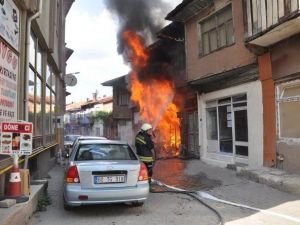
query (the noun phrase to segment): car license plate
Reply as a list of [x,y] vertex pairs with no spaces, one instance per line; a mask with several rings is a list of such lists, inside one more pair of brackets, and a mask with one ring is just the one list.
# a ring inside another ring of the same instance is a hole
[[95,184],[99,184],[116,183],[124,183],[125,181],[125,175],[109,175],[107,176],[94,176],[94,182]]

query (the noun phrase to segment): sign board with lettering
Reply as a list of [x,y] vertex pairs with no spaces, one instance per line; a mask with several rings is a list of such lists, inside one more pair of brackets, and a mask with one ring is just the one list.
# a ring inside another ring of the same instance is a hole
[[14,49],[18,51],[19,45],[19,31],[20,33],[19,24],[19,10],[12,0],[1,0],[0,3],[0,36],[2,36]]
[[1,129],[2,131],[0,137],[1,142],[0,145],[0,154],[4,154],[9,155],[13,154],[22,155],[30,155],[32,152],[32,137],[33,127],[32,123],[26,122],[2,122],[1,125]]
[[18,56],[13,52],[11,48],[0,39],[0,122],[11,120],[17,120],[17,89],[18,67]]

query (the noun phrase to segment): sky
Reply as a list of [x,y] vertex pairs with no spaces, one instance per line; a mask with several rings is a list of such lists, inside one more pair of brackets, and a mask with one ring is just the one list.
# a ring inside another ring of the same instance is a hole
[[[129,66],[124,64],[122,56],[117,54],[117,43],[116,36],[118,28],[111,14],[105,7],[103,0],[76,0],[73,4],[66,18],[66,46],[74,50],[74,52],[68,60],[67,63],[66,74],[70,73],[81,72],[75,75],[77,79],[77,85],[73,87],[67,86],[67,91],[71,93],[66,99],[67,104],[72,102],[76,102],[92,98],[92,93],[97,92],[99,97],[112,95],[112,88],[102,86],[101,83],[127,74],[130,70]],[[180,4],[182,0],[162,0],[170,4],[170,11]],[[166,15],[162,15],[163,19]]]

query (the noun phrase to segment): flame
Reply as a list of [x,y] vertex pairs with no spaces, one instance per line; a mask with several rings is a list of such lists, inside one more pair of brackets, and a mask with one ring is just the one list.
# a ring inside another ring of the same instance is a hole
[[[175,155],[179,155],[179,148],[181,143],[180,132],[180,119],[176,116],[179,109],[177,105],[173,102],[175,94],[175,88],[173,82],[162,77],[158,79],[149,79],[145,82],[140,81],[138,78],[138,74],[139,70],[147,66],[149,62],[149,56],[143,44],[142,37],[131,31],[125,31],[123,36],[131,51],[131,62],[133,70],[130,77],[131,81],[131,100],[140,106],[140,118],[145,122],[151,123],[157,135],[157,141],[161,146],[164,151]],[[152,77],[150,73],[148,77]]]

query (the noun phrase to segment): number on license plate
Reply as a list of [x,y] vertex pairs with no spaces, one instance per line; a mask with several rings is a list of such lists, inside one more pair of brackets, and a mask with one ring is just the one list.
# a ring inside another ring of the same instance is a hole
[[125,181],[125,176],[123,175],[117,175],[115,176],[94,176],[94,183],[97,184],[114,183],[124,183]]

